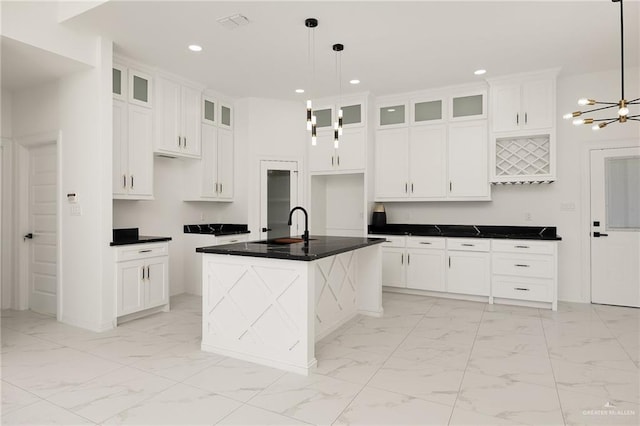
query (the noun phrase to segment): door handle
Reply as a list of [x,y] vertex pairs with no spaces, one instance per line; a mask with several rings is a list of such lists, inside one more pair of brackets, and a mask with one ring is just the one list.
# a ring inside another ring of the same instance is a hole
[[605,233],[601,233],[596,231],[594,233],[593,231],[593,236],[597,238],[598,237],[605,237],[609,235]]
[[263,227],[262,230],[262,232],[268,232],[273,230],[270,228]]
[[23,241],[26,241],[26,239],[33,239],[33,233],[29,233],[23,236]]

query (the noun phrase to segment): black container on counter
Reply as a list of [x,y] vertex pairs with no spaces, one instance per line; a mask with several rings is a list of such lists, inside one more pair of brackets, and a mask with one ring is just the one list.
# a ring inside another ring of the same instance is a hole
[[376,204],[373,211],[371,225],[374,227],[381,227],[386,226],[386,213],[383,204]]

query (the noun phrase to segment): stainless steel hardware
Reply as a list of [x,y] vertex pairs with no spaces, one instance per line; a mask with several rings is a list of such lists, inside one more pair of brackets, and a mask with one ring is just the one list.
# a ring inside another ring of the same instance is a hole
[[332,156],[331,159],[332,166],[334,166],[334,156]]
[[142,270],[142,280],[146,279],[145,278],[145,268],[143,265]]
[[420,242],[419,244],[427,245],[431,245],[433,243],[429,242]]
[[236,239],[233,240],[230,240],[229,243],[234,243],[240,241]]
[[517,113],[516,118],[516,124],[519,124],[519,113]]
[[404,254],[401,254],[401,264],[404,264]]
[[147,266],[147,279],[150,279],[150,266]]
[[526,268],[530,267],[530,265],[524,264],[516,264],[513,266],[520,267],[528,267]]
[[405,193],[408,193],[408,183],[405,183]]
[[186,136],[182,139],[184,139],[183,141],[183,145],[185,149],[187,146],[187,138]]
[[135,188],[134,187],[134,177],[132,174],[130,177],[131,185],[131,189]]
[[123,188],[126,188],[127,184],[126,186],[126,175],[123,174]]
[[451,267],[451,258],[449,255],[448,260],[448,265],[450,269]]
[[474,247],[475,245],[476,244],[463,243],[460,245],[470,247]]
[[522,245],[516,245],[515,248],[530,248],[530,246]]
[[139,250],[139,253],[147,253],[152,251],[151,249],[148,249],[144,250]]
[[521,291],[529,291],[531,290],[527,288],[515,287],[514,286],[514,290]]
[[407,264],[410,264],[410,253],[408,253],[407,256]]
[[218,193],[218,184],[216,181],[214,184],[214,192],[217,193]]
[[526,112],[525,113],[525,124],[527,124],[528,120],[528,116]]
[[411,183],[411,193],[415,192],[414,191],[414,185],[415,184]]
[[224,193],[223,192],[223,185],[221,182],[219,185],[220,190],[220,194]]
[[338,154],[337,159],[337,165],[340,166],[340,158]]
[[609,235],[605,233],[601,233],[596,231],[596,232],[593,233],[593,236],[596,237],[605,237]]
[[182,137],[178,136],[178,145],[180,148],[181,144],[181,138]]
[[452,183],[450,180],[449,185],[450,193],[452,190]]

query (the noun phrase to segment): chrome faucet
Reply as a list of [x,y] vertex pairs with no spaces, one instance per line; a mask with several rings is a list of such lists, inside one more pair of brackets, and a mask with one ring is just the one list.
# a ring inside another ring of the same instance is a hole
[[300,206],[296,206],[290,211],[288,221],[288,225],[291,226],[292,224],[292,218],[293,214],[296,210],[300,210],[304,213],[305,217],[305,230],[303,235],[302,235],[305,245],[308,245],[309,238],[308,223],[308,214],[306,210],[302,207]]

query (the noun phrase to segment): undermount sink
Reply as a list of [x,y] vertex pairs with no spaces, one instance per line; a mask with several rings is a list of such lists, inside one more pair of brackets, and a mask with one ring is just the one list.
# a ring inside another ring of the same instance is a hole
[[[304,242],[305,241],[301,238],[291,237],[285,237],[281,238],[277,238],[271,240],[259,241],[255,243],[261,244],[265,244],[286,245],[300,243]],[[309,241],[311,241],[315,240],[314,238],[310,238]]]

